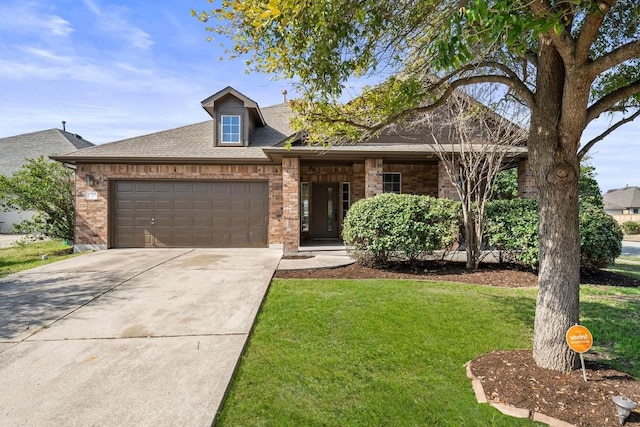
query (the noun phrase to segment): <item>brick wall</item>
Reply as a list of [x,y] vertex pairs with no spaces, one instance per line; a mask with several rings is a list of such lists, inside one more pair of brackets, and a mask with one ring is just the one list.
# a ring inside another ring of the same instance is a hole
[[[109,224],[109,182],[114,180],[145,179],[197,180],[201,179],[212,180],[220,179],[235,180],[257,180],[269,182],[269,244],[282,243],[282,218],[283,186],[281,169],[279,165],[155,165],[135,164],[84,164],[78,163],[76,171],[76,229],[75,244],[85,248],[104,249],[108,248]],[[87,190],[97,193],[97,200],[87,200]],[[85,180],[87,175],[93,175],[94,184],[90,187]]]
[[300,163],[298,158],[284,157],[282,160],[282,187],[283,199],[282,203],[283,209],[282,235],[283,249],[285,255],[298,253],[300,238],[300,209],[299,205],[300,195]]
[[383,189],[382,185],[383,159],[365,159],[365,197],[368,198],[382,193]]
[[402,193],[422,195],[428,195],[434,197],[438,197],[438,166],[435,164],[389,164],[385,163],[383,166],[383,172],[397,172],[401,173],[401,187]]
[[454,200],[460,200],[456,189],[449,176],[443,163],[439,161],[438,168],[438,193],[437,197],[442,198],[448,198]]
[[526,198],[538,198],[538,192],[537,187],[535,183],[535,178],[530,166],[529,160],[521,160],[518,165],[518,191],[519,197]]

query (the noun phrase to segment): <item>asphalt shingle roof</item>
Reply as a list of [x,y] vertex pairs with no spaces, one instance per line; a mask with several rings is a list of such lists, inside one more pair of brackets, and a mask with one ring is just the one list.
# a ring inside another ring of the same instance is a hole
[[101,157],[106,158],[138,158],[142,157],[150,159],[175,158],[202,159],[225,159],[268,160],[261,148],[275,145],[289,137],[294,133],[289,124],[291,113],[290,107],[285,103],[261,109],[267,125],[263,127],[257,127],[250,137],[249,147],[214,147],[214,137],[213,120],[193,124],[177,128],[95,146],[73,153],[71,157],[76,159]]
[[19,169],[25,163],[27,158],[36,158],[42,155],[46,157],[54,155],[63,155],[81,149],[95,145],[75,134],[53,128],[47,130],[0,138],[0,173],[9,176]]
[[640,208],[640,188],[635,186],[623,188],[625,189],[611,190],[603,195],[604,207],[606,209],[615,209]]

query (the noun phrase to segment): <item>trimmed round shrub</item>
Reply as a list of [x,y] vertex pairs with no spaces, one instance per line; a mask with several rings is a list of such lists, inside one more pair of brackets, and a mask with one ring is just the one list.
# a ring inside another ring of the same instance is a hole
[[627,221],[622,224],[622,231],[627,235],[631,235],[640,234],[640,222],[631,221]]
[[386,193],[370,198],[360,200],[351,206],[345,219],[342,238],[354,257],[361,263],[378,265],[388,263],[391,257],[412,260],[450,246],[457,238],[459,227],[459,203],[448,199],[441,199],[425,196]]
[[605,213],[603,209],[593,206],[585,206],[580,209],[579,217],[580,221],[580,239],[582,266],[602,268],[614,263],[615,259],[620,256],[622,248],[621,244],[623,236],[622,231],[618,223],[609,215]]

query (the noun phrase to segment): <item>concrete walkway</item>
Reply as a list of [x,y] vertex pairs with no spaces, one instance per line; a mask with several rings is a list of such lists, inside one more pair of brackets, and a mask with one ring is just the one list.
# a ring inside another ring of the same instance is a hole
[[281,250],[260,249],[232,250],[197,249],[104,250],[48,265],[0,279],[0,425],[24,426],[53,425],[97,425],[210,426],[214,419],[281,255]]
[[348,254],[343,244],[339,243],[305,245],[300,247],[297,255],[289,257],[283,257],[278,266],[278,270],[294,270],[324,268],[333,268],[351,264],[355,262]]

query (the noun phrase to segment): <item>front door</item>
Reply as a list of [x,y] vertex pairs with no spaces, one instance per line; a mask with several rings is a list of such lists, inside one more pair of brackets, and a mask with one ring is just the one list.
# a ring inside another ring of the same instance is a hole
[[338,238],[339,234],[338,229],[338,183],[312,183],[312,201],[311,224],[311,237],[315,239],[333,239]]

